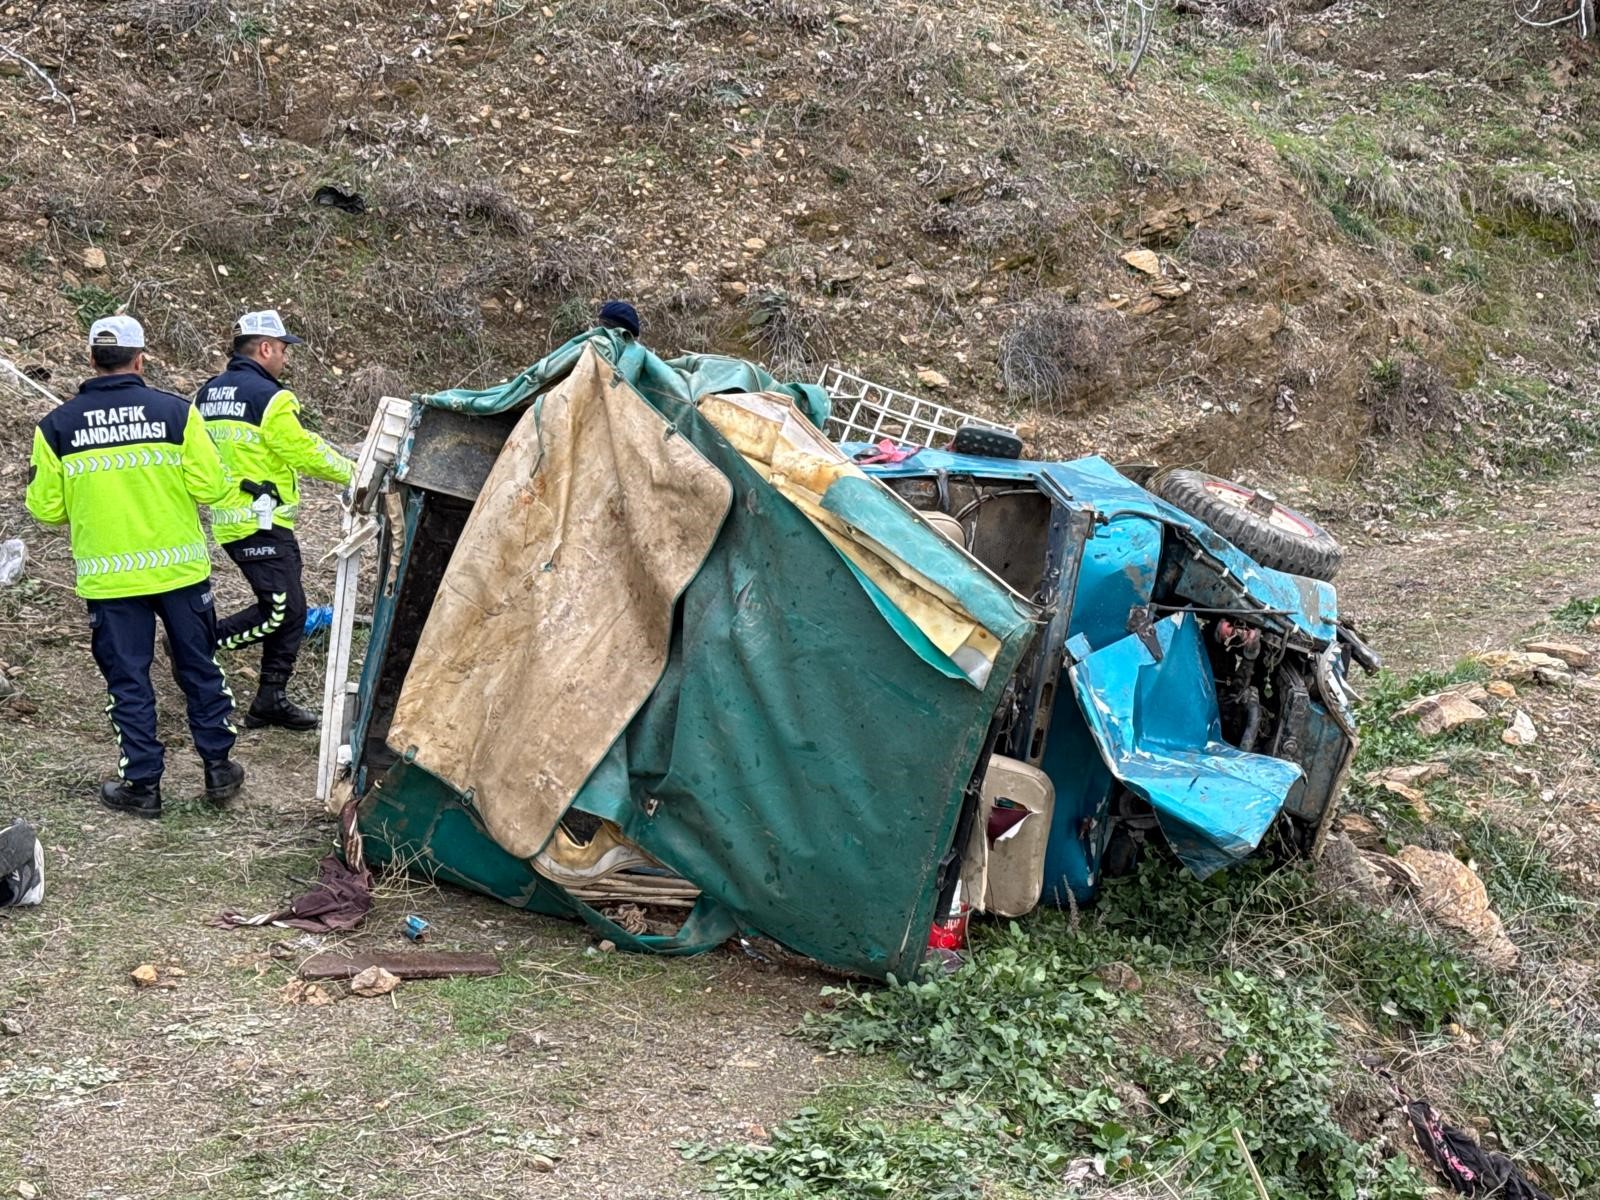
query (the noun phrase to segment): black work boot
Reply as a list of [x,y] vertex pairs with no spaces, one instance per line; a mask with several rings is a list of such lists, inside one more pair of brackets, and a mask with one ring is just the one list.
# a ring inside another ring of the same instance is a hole
[[205,798],[208,803],[219,807],[226,804],[239,794],[245,778],[245,769],[242,764],[227,759],[204,763]]
[[159,818],[163,813],[159,782],[135,782],[122,779],[112,779],[104,782],[100,789],[100,800],[107,808],[149,819]]
[[293,702],[288,698],[282,685],[271,685],[263,683],[245,717],[246,727],[253,728],[275,726],[295,731],[309,731],[317,729],[319,722],[317,715]]

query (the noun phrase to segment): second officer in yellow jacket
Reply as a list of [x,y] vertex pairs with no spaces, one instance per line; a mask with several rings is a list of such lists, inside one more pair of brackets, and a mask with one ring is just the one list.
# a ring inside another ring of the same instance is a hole
[[228,500],[211,508],[212,535],[245,576],[255,595],[255,604],[218,622],[218,646],[226,650],[262,644],[260,686],[244,720],[249,727],[273,725],[295,730],[316,729],[317,716],[290,700],[286,692],[303,635],[306,610],[300,549],[294,531],[300,500],[299,479],[302,474],[340,485],[349,483],[355,465],[299,421],[300,401],[281,382],[291,347],[304,341],[288,331],[275,309],[242,315],[233,330],[232,355],[226,369],[201,387],[195,399],[208,431],[239,489]]

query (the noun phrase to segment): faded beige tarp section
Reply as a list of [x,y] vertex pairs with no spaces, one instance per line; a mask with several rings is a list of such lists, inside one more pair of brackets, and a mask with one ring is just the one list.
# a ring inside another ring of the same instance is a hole
[[900,557],[823,506],[823,498],[830,487],[843,478],[869,479],[863,471],[801,416],[788,397],[762,393],[734,393],[701,397],[696,406],[753,468],[802,511],[855,567],[881,589],[890,602],[977,686],[984,687],[1001,642],[968,613],[953,595],[911,567]]
[[674,605],[710,552],[731,503],[732,485],[685,437],[669,435],[668,422],[589,347],[567,377],[522,417],[495,463],[453,552],[400,695],[388,741],[400,748],[415,748],[417,762],[461,791],[470,791],[489,835],[512,854],[531,858],[544,847],[576,793],[655,688],[666,666]]

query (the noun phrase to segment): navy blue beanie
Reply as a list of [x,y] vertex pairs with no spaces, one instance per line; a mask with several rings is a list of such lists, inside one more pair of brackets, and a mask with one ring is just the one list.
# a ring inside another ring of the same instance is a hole
[[601,324],[622,329],[636,337],[640,334],[641,327],[637,312],[633,306],[626,301],[612,300],[604,304],[599,313]]

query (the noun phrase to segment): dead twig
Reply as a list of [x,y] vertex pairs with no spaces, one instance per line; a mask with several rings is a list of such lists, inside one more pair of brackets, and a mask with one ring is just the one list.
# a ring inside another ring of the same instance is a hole
[[0,54],[19,63],[48,88],[47,98],[65,104],[69,112],[70,123],[75,126],[77,122],[76,111],[71,99],[63,93],[48,73],[37,64],[10,45],[0,44]]
[[1232,1130],[1233,1139],[1241,1155],[1248,1170],[1254,1188],[1260,1200],[1270,1200],[1262,1178],[1239,1128],[1235,1126]]

